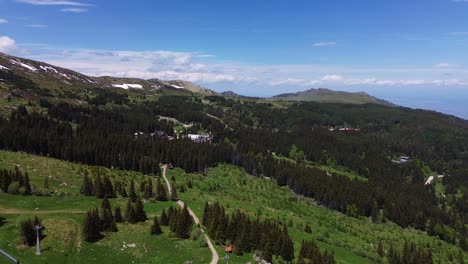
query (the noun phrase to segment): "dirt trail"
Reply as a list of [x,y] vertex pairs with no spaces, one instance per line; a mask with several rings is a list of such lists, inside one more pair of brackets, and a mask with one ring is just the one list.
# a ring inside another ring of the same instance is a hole
[[39,215],[54,214],[85,214],[86,212],[87,211],[77,210],[28,210],[9,208],[0,208],[0,214],[12,215],[19,214],[35,214]]
[[[219,260],[219,256],[215,248],[207,234],[205,232],[203,228],[204,227],[200,227],[202,232],[209,247],[212,253],[212,259],[210,263],[211,264],[217,264]],[[165,164],[163,167],[163,177],[167,185],[170,194],[172,190],[171,186],[167,178],[166,173],[167,166]],[[193,219],[195,224],[197,225],[200,223],[198,218],[191,208],[187,207],[189,213]],[[178,200],[177,203],[182,209],[185,205],[184,201]]]

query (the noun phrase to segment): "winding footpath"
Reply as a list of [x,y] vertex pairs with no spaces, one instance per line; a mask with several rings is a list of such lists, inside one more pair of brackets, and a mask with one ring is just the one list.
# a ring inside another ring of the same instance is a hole
[[[212,258],[210,264],[217,264],[219,260],[219,256],[215,248],[210,239],[201,226],[201,231],[205,237],[205,239],[212,253]],[[172,187],[166,175],[167,165],[164,165],[162,174],[167,186],[170,195],[172,192]],[[188,208],[189,213],[193,219],[195,224],[199,226],[199,219],[192,210],[192,209],[188,207],[187,210]],[[183,208],[185,204],[183,201],[179,200],[178,199],[177,203],[179,206]]]

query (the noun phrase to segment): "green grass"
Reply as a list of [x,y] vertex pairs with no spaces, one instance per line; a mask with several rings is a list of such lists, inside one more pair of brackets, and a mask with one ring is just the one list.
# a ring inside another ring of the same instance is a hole
[[[153,236],[149,235],[150,222],[134,224],[118,224],[119,231],[115,233],[106,233],[103,239],[95,243],[90,243],[83,241],[81,230],[84,215],[65,214],[55,215],[40,215],[43,225],[46,226],[45,237],[41,242],[43,253],[36,257],[34,248],[25,248],[20,246],[17,240],[19,220],[26,218],[25,216],[8,216],[6,224],[0,228],[1,234],[0,247],[25,263],[153,263],[182,263],[188,260],[192,260],[196,263],[207,263],[212,258],[208,248],[200,247],[198,241],[176,239],[170,236],[168,228],[163,227],[163,235]],[[124,243],[136,246],[124,248]]]
[[[200,247],[200,241],[174,239],[165,227],[163,236],[149,236],[150,221],[133,225],[119,224],[119,232],[107,234],[101,241],[91,244],[83,241],[81,231],[84,215],[87,210],[100,206],[102,200],[92,197],[85,197],[78,195],[84,170],[94,171],[98,170],[109,175],[113,180],[126,181],[132,176],[138,182],[149,177],[139,173],[87,166],[28,154],[0,151],[0,168],[12,169],[17,165],[28,171],[32,183],[35,188],[42,186],[44,177],[51,176],[50,181],[51,196],[30,196],[12,195],[0,192],[0,214],[5,213],[6,223],[0,227],[0,247],[26,263],[91,263],[182,263],[189,259],[197,263],[208,263],[211,258],[211,254],[208,248]],[[240,209],[251,215],[274,220],[286,224],[295,243],[295,249],[297,255],[302,240],[315,240],[322,250],[332,251],[339,263],[377,263],[381,261],[376,252],[378,241],[382,240],[386,249],[392,244],[401,248],[405,239],[432,250],[435,260],[441,263],[449,263],[449,256],[457,256],[459,248],[419,231],[408,229],[403,229],[392,223],[373,223],[367,218],[352,218],[317,205],[313,200],[295,195],[285,187],[280,187],[272,180],[251,177],[239,168],[228,165],[220,165],[207,171],[207,177],[197,174],[188,174],[179,169],[168,170],[168,177],[174,176],[177,182],[179,197],[189,205],[201,219],[205,201],[213,202],[218,201],[230,211]],[[18,225],[21,220],[36,215],[37,213],[47,227],[42,245],[45,250],[41,256],[35,256],[33,248],[19,248],[18,235]],[[175,204],[171,202],[155,202],[145,201],[145,209],[150,218],[161,213],[162,209]],[[252,261],[252,254],[237,255],[230,254],[230,263],[244,263]],[[186,184],[189,179],[193,182],[193,188],[180,193],[180,185]],[[110,199],[112,206],[119,205],[123,207],[125,200],[121,198]],[[216,245],[221,260],[225,254],[223,245]],[[308,223],[312,228],[312,234],[304,233],[303,228]],[[122,248],[123,242],[136,244],[135,248]]]
[[[200,246],[199,241],[177,239],[172,236],[167,228],[163,227],[164,234],[160,236],[150,236],[149,232],[152,216],[160,214],[163,208],[169,208],[174,202],[155,202],[145,201],[145,210],[150,219],[146,222],[134,225],[126,224],[118,224],[119,232],[106,234],[105,238],[96,243],[91,244],[83,241],[81,227],[87,210],[100,206],[102,201],[94,197],[86,197],[79,195],[83,172],[87,170],[91,172],[98,170],[109,175],[113,180],[128,181],[131,176],[136,180],[138,189],[138,182],[149,177],[136,172],[113,170],[100,167],[92,167],[28,154],[0,151],[0,169],[14,169],[18,164],[22,171],[28,171],[33,189],[42,188],[43,180],[46,176],[51,176],[49,183],[52,196],[27,196],[6,194],[0,191],[0,215],[5,215],[6,223],[0,227],[0,247],[15,257],[27,263],[90,263],[94,262],[103,263],[182,263],[188,260],[192,260],[196,263],[208,263],[212,256],[208,248]],[[39,216],[47,228],[45,232],[46,237],[42,241],[43,254],[39,256],[34,255],[34,248],[24,248],[19,246],[18,235],[18,227],[21,220],[35,215]],[[112,207],[119,205],[124,208],[125,200],[121,198],[110,199]],[[122,249],[122,242],[129,244],[136,243],[136,248],[130,248]],[[0,264],[5,259],[0,256]]]
[[[352,218],[316,205],[313,200],[295,195],[285,187],[278,187],[274,181],[249,176],[239,168],[228,165],[221,165],[209,170],[206,178],[196,174],[187,174],[178,169],[168,170],[168,176],[175,176],[178,184],[185,184],[189,178],[195,186],[184,193],[179,192],[179,197],[188,203],[198,216],[202,215],[205,201],[213,202],[218,201],[231,211],[240,209],[252,215],[259,215],[265,218],[274,219],[287,225],[290,233],[295,242],[296,255],[300,248],[300,242],[305,239],[317,241],[319,246],[324,250],[333,251],[339,263],[375,263],[380,261],[377,252],[378,241],[382,241],[387,250],[391,244],[401,248],[406,240],[414,242],[418,245],[430,248],[434,255],[434,259],[443,263],[449,263],[449,256],[457,256],[459,249],[455,246],[442,241],[423,232],[410,229],[403,229],[392,223],[373,223],[369,218]],[[232,263],[242,263],[252,255],[239,259],[233,254]],[[303,228],[308,223],[312,228],[312,234],[304,233]],[[222,253],[224,247],[218,247],[218,251]]]
[[[361,176],[357,173],[352,171],[345,167],[336,165],[329,165],[317,164],[311,161],[306,160],[305,163],[309,166],[318,168],[330,174],[334,174],[347,177],[351,179],[355,179],[363,181],[367,181],[367,178]],[[296,164],[296,161],[290,158],[280,155],[273,153],[273,157],[276,159],[285,161]]]

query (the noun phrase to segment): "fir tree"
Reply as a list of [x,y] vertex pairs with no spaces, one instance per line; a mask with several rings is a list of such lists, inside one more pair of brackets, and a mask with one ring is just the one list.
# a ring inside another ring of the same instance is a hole
[[84,226],[83,231],[85,240],[89,242],[95,242],[102,238],[101,232],[101,228],[99,215],[96,208],[92,210],[88,211],[84,222]]
[[153,180],[149,179],[147,184],[145,185],[144,194],[144,198],[147,199],[148,199],[153,196],[153,186],[152,181]]
[[34,222],[30,220],[32,219],[28,219],[23,221],[20,223],[20,233],[19,231],[20,236],[20,240],[23,245],[28,246],[33,246],[35,243],[36,237],[36,233],[34,225]]
[[98,198],[104,198],[105,194],[105,192],[103,186],[102,180],[99,174],[95,177],[94,188],[94,195]]
[[137,195],[135,189],[135,184],[133,178],[132,178],[130,182],[129,193],[129,197],[132,202],[136,202],[137,198]]
[[108,209],[101,209],[101,213],[100,217],[101,221],[101,227],[102,231],[110,231],[112,226],[113,221],[114,222],[112,214],[110,210]]
[[24,193],[22,194],[27,195],[31,195],[32,193],[32,189],[30,183],[29,176],[27,172],[25,172],[23,181],[24,187]]
[[173,201],[177,201],[178,199],[176,188],[175,182],[174,182],[170,185],[172,186],[171,191],[171,200]]
[[83,181],[80,192],[82,195],[89,196],[93,196],[94,194],[94,187],[92,182],[89,178],[88,173],[86,170],[83,179]]
[[138,220],[135,209],[132,205],[131,201],[128,198],[126,205],[125,211],[124,214],[124,220],[130,223],[137,223],[138,221]]
[[142,200],[139,198],[137,198],[135,208],[135,212],[137,221],[143,222],[146,221],[147,217],[147,216],[144,210],[144,206]]
[[109,201],[107,197],[106,197],[102,200],[101,207],[104,210],[111,210],[110,202]]
[[113,185],[110,179],[106,174],[103,178],[102,184],[104,195],[105,197],[112,198],[116,197],[115,194]]
[[118,207],[115,207],[114,212],[114,221],[117,223],[122,223],[123,221],[123,219],[120,206],[116,206]]
[[161,225],[164,226],[168,226],[169,224],[169,219],[165,211],[165,209],[163,209],[161,215]]
[[153,222],[152,226],[151,227],[151,234],[153,235],[157,235],[162,234],[162,232],[157,216],[155,216]]
[[161,181],[161,177],[157,177],[156,188],[156,200],[161,201],[167,201],[167,196],[166,191]]
[[125,221],[129,221],[130,217],[131,217],[130,212],[131,214],[132,205],[130,200],[128,198],[126,204],[124,214],[123,220],[124,219]]
[[192,219],[189,213],[188,209],[187,204],[184,204],[184,208],[178,216],[176,220],[176,226],[175,230],[176,234],[179,238],[184,238],[184,239],[189,237],[189,232],[193,224]]

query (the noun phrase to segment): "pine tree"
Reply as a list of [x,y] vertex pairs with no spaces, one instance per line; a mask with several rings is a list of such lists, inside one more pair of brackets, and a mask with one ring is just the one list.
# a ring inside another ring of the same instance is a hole
[[204,211],[202,217],[202,224],[205,226],[207,226],[207,223],[209,215],[208,216],[209,212],[209,206],[208,202],[205,202]]
[[174,181],[171,185],[172,186],[171,193],[171,199],[172,201],[176,201],[178,200],[176,188],[175,188],[176,186]]
[[3,192],[7,193],[8,191],[8,189],[12,181],[12,178],[10,174],[7,170],[3,170],[0,174],[3,177],[0,177],[0,187]]
[[144,210],[144,206],[142,200],[139,198],[137,198],[135,208],[135,212],[137,221],[143,222],[146,221],[147,217],[147,216]]
[[161,215],[161,225],[164,226],[168,226],[169,224],[169,219],[165,211],[165,209],[163,209]]
[[151,234],[153,235],[157,235],[162,234],[162,232],[157,216],[155,216],[153,222],[152,226],[151,227]]
[[129,193],[129,197],[132,202],[135,202],[137,199],[137,195],[135,189],[135,184],[133,178],[132,178],[130,182]]
[[167,201],[167,196],[166,191],[161,181],[161,177],[157,177],[156,188],[156,200],[161,201]]
[[103,186],[102,180],[99,174],[95,177],[94,188],[94,193],[97,198],[104,198],[105,194]]
[[188,210],[187,204],[184,204],[184,207],[181,212],[178,216],[176,220],[175,232],[176,232],[177,237],[181,238],[185,238],[184,239],[189,237],[189,232],[193,224],[192,219]]
[[123,219],[120,206],[116,206],[118,207],[115,207],[114,212],[114,221],[117,223],[122,223],[123,221]]
[[112,223],[114,222],[112,214],[110,210],[108,209],[101,209],[101,213],[100,217],[101,221],[101,227],[102,231],[110,231],[111,229]]
[[116,197],[115,194],[113,185],[110,179],[107,175],[105,175],[102,182],[104,195],[105,197],[112,198]]
[[24,187],[24,193],[22,194],[27,195],[31,195],[32,193],[32,189],[30,183],[29,176],[27,172],[25,172],[23,181]]
[[243,255],[244,252],[243,243],[241,236],[239,236],[234,242],[233,249],[233,253],[239,256]]
[[89,242],[95,242],[99,240],[102,236],[100,232],[101,228],[99,216],[97,209],[95,209],[87,212],[86,218],[85,218],[83,231],[85,240]]
[[128,198],[127,200],[124,213],[124,218],[122,218],[126,221],[131,222],[129,221],[131,217],[132,205],[130,200]]
[[27,246],[31,246],[35,245],[36,237],[36,233],[34,223],[31,219],[23,220],[20,224],[20,233],[19,231],[20,236],[20,240],[23,245]]
[[93,196],[94,194],[94,187],[92,182],[89,178],[88,173],[86,170],[83,179],[83,181],[80,192],[82,195],[89,196]]
[[149,179],[147,184],[145,185],[144,194],[144,198],[147,199],[148,199],[153,196],[153,186],[152,181],[153,180]]
[[110,202],[109,201],[107,197],[106,197],[102,200],[101,207],[104,210],[111,210]]

